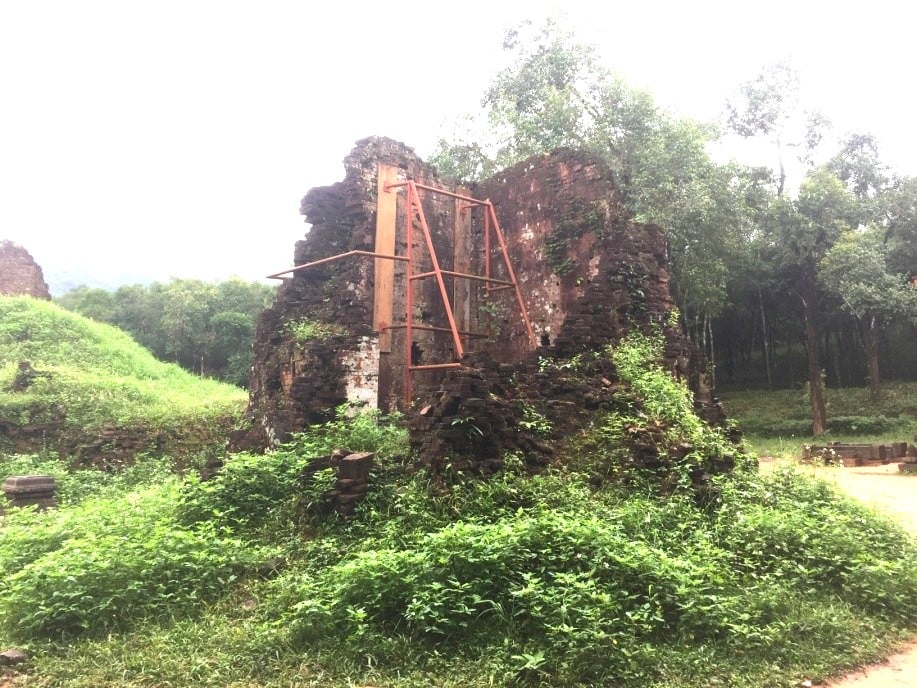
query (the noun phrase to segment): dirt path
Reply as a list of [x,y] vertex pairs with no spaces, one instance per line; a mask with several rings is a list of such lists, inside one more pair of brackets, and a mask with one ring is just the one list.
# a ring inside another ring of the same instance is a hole
[[[837,484],[841,489],[896,518],[912,532],[917,534],[917,476],[902,476],[896,464],[874,467],[813,469],[817,475]],[[917,639],[914,639],[882,663],[861,668],[826,684],[830,688],[917,688]]]

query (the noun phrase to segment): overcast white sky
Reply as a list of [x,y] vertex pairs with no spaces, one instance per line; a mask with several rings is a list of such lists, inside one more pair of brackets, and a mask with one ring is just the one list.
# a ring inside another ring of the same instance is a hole
[[[767,63],[790,57],[802,76],[803,98],[829,115],[839,131],[871,131],[879,137],[885,158],[901,173],[916,174],[914,17],[908,3],[785,2],[737,2],[569,1],[403,3],[393,0],[334,2],[171,0],[64,1],[0,0],[0,236],[25,245],[50,275],[76,269],[108,283],[119,276],[166,280],[173,276],[213,279],[236,275],[252,280],[290,265],[293,244],[307,229],[298,213],[300,199],[311,186],[331,184],[342,177],[341,161],[357,139],[376,134],[402,140],[427,156],[449,117],[474,109],[500,60],[503,31],[529,17],[536,20],[562,7],[583,40],[598,45],[607,62],[631,84],[651,91],[659,103],[692,117],[707,119],[720,115],[726,95]],[[409,76],[414,87],[407,98],[405,82]]]

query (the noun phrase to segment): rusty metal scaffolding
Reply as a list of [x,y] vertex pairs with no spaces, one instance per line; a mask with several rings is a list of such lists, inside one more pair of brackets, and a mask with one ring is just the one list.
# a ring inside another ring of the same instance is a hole
[[[405,285],[405,320],[403,324],[374,323],[381,333],[397,329],[405,329],[405,374],[404,385],[406,406],[411,406],[413,372],[457,367],[465,352],[461,337],[486,336],[481,333],[460,331],[457,325],[454,310],[446,288],[444,276],[483,282],[488,292],[506,289],[514,290],[523,323],[532,347],[536,347],[536,339],[507,249],[506,242],[491,201],[478,199],[409,180],[395,183],[379,183],[383,193],[396,193],[400,187],[406,190],[405,216],[406,220],[406,255],[389,254],[359,250],[350,251],[300,265],[268,276],[273,279],[281,279],[288,274],[352,256],[360,256],[406,263]],[[484,257],[485,275],[480,275],[442,269],[421,202],[420,191],[453,198],[464,203],[463,212],[475,207],[482,207],[484,219]],[[413,323],[413,282],[429,278],[435,278],[449,327],[438,327]],[[454,351],[453,362],[418,365],[412,359],[413,334],[414,330],[450,333],[452,337]],[[413,244],[415,224],[420,226],[433,269],[425,272],[415,272],[415,255]],[[492,234],[496,237],[500,254],[508,279],[493,278],[491,255],[492,251]]]

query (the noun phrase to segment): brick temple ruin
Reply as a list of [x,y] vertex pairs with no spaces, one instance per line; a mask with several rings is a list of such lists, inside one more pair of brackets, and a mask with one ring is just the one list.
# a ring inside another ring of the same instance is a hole
[[0,295],[12,296],[26,295],[41,299],[50,300],[51,296],[41,268],[25,248],[8,240],[0,240]]
[[[672,321],[673,305],[668,286],[667,245],[661,228],[632,221],[605,163],[590,154],[564,149],[534,157],[467,189],[448,186],[407,146],[385,138],[362,139],[344,161],[344,181],[307,192],[300,209],[312,229],[295,247],[293,265],[320,264],[279,274],[284,279],[273,305],[262,314],[257,329],[250,386],[249,427],[234,436],[235,449],[262,449],[284,441],[303,427],[331,419],[337,406],[349,402],[408,413],[413,443],[423,460],[436,468],[448,457],[482,473],[496,470],[506,450],[520,451],[529,462],[545,462],[551,451],[551,438],[531,431],[523,421],[527,409],[546,419],[557,437],[587,423],[597,410],[608,408],[619,386],[608,356],[592,356],[634,329],[662,328],[666,342],[664,365],[693,389],[699,410],[711,421],[721,420],[721,412],[706,384],[704,356]],[[528,324],[489,226],[486,208],[461,199],[488,199],[498,219]],[[410,210],[406,183],[446,190],[456,196],[420,191],[422,212],[431,236],[428,243]],[[586,357],[590,361],[585,374],[566,375]],[[410,268],[401,257],[409,254],[409,234],[414,258]],[[487,276],[484,280],[456,277],[455,273]],[[460,355],[452,331],[459,331]],[[373,253],[395,256],[391,259],[368,256]],[[442,280],[432,278],[438,266]]]

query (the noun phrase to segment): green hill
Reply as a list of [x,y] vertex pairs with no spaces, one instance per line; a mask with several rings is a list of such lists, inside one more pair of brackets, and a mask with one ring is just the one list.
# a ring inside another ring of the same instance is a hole
[[173,364],[161,363],[123,331],[67,311],[51,303],[26,297],[0,297],[0,440],[16,451],[52,449],[65,453],[75,453],[92,462],[96,454],[120,460],[131,454],[154,449],[182,453],[213,440],[217,433],[226,434],[245,405],[246,393],[230,385],[196,377]]

